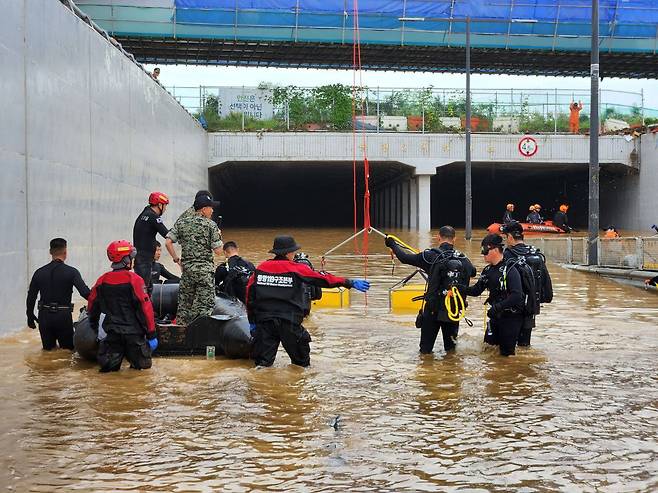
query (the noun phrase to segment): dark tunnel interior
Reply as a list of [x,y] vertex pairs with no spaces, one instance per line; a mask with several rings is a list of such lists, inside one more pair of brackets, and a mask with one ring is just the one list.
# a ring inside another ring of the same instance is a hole
[[[353,170],[351,162],[232,162],[215,166],[209,170],[209,182],[211,193],[221,201],[220,213],[223,217],[223,226],[231,227],[353,227]],[[586,164],[581,165],[497,163],[473,163],[473,226],[481,229],[494,222],[500,222],[508,201],[516,205],[515,218],[524,221],[530,204],[539,203],[543,206],[542,215],[550,220],[561,203],[570,204],[569,219],[572,226],[585,229],[587,222],[588,196],[588,168]],[[460,228],[464,228],[465,176],[464,163],[456,163],[436,169],[438,174],[432,177],[431,188],[432,228],[449,223]],[[370,186],[373,193],[390,183],[412,176],[413,168],[400,163],[379,162],[371,163]],[[357,165],[357,224],[362,224],[363,172],[362,166]],[[602,184],[615,175],[609,170],[602,167],[601,176]]]
[[[568,215],[571,226],[581,227],[587,225],[588,191],[588,165],[533,164],[529,166],[521,166],[517,163],[473,163],[472,184],[473,210],[473,227],[482,228],[494,222],[501,222],[507,203],[515,204],[514,218],[520,221],[525,220],[531,204],[539,203],[542,207],[542,216],[546,219],[552,219],[555,212],[563,202],[571,206]],[[462,228],[465,226],[465,168],[462,162],[438,168],[436,176],[432,177],[432,190],[431,203],[433,227],[449,224]]]
[[[240,163],[232,162],[215,166],[209,170],[209,184],[211,193],[221,201],[220,212],[223,218],[223,225],[229,227],[352,227],[354,220],[354,203],[353,198],[354,180],[352,162],[266,162]],[[399,163],[377,163],[371,163],[370,186],[374,188],[404,174],[411,175],[412,168]],[[357,224],[363,224],[362,201],[364,189],[363,163],[357,164]]]

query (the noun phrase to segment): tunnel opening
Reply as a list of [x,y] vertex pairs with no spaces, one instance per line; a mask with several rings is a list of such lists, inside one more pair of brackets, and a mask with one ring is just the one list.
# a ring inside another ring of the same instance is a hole
[[[224,227],[354,227],[354,175],[352,162],[228,162],[209,168],[209,185],[212,195],[221,201],[220,212]],[[370,166],[370,189],[375,191],[380,184],[411,175],[413,168],[397,162],[372,162]],[[363,224],[364,175],[362,162],[357,162],[356,184],[357,206],[357,227]]]
[[[473,164],[472,181],[473,213],[473,228],[485,228],[493,222],[501,222],[507,203],[515,204],[514,217],[520,221],[524,221],[529,211],[529,206],[538,203],[542,205],[542,216],[546,219],[551,219],[562,203],[570,204],[569,223],[578,229],[587,227],[588,213],[588,185],[589,177],[587,164],[548,164],[534,163],[530,164],[478,162]],[[432,227],[450,224],[461,228],[465,227],[465,163],[454,163],[438,168],[436,176],[432,176],[431,195]]]

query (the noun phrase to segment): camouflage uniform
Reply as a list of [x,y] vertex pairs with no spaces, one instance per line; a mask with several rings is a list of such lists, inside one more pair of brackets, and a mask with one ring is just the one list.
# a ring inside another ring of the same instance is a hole
[[180,243],[182,248],[181,262],[182,272],[180,283],[178,300],[177,321],[179,325],[187,325],[199,316],[211,314],[214,308],[215,300],[213,249],[222,247],[221,233],[215,222],[199,214],[190,214],[186,211],[176,222],[174,226],[167,235],[172,241]]

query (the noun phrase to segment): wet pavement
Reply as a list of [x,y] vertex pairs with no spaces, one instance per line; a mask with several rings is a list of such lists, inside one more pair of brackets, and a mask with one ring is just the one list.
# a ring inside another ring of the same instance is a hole
[[[439,339],[434,355],[420,357],[413,313],[389,313],[387,288],[412,271],[383,256],[368,260],[368,277],[374,286],[368,296],[353,293],[350,309],[316,309],[305,325],[313,337],[310,369],[294,368],[282,348],[272,369],[254,369],[250,361],[196,358],[156,358],[152,370],[139,372],[125,368],[117,374],[101,375],[94,366],[65,351],[41,352],[37,332],[26,329],[1,341],[0,412],[0,489],[14,491],[444,491],[657,491],[658,487],[658,300],[657,294],[551,265],[556,299],[542,310],[531,348],[519,350],[514,358],[504,358],[482,344],[483,325],[481,299],[470,298],[469,316],[475,325],[462,325],[456,354],[445,356]],[[255,262],[267,258],[275,230],[225,230],[225,238],[239,241],[242,255]],[[345,230],[302,230],[292,231],[313,260],[351,234]],[[351,277],[363,276],[365,265],[359,258],[329,258],[326,270]],[[478,241],[471,244],[457,243],[482,268]],[[371,236],[370,251],[387,253],[380,238]],[[398,235],[413,245],[429,241],[401,231]]]

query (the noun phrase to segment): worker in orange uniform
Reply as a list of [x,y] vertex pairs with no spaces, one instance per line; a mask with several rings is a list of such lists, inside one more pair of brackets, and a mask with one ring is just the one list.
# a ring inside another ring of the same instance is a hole
[[572,101],[570,105],[570,115],[569,124],[570,132],[575,134],[579,134],[579,112],[583,109],[583,105],[581,101],[578,102]]
[[621,237],[615,227],[611,225],[605,230],[604,238],[609,239],[615,239]]

